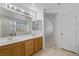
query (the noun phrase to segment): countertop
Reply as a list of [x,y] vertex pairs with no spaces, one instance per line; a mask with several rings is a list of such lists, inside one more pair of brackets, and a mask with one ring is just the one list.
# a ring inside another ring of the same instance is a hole
[[41,37],[42,35],[43,34],[39,34],[37,35],[23,35],[15,36],[15,38],[13,39],[9,39],[9,37],[1,38],[0,39],[0,46],[2,46],[15,43],[18,42],[26,40],[29,40],[37,37]]

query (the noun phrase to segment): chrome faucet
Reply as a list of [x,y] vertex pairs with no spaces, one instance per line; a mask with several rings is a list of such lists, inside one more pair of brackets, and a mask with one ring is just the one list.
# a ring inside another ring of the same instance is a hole
[[14,34],[10,33],[10,35],[9,39],[11,40],[15,39],[16,33]]

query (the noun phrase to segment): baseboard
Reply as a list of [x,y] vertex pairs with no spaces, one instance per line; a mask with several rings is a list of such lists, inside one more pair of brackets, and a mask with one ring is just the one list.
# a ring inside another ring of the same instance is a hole
[[77,54],[76,52],[71,51],[61,48],[61,49],[72,53]]

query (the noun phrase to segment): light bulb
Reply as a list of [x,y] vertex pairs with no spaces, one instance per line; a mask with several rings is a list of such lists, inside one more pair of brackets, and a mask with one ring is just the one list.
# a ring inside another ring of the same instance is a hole
[[8,8],[12,8],[12,5],[8,4],[10,5],[7,5]]
[[21,12],[24,12],[24,10],[21,10]]

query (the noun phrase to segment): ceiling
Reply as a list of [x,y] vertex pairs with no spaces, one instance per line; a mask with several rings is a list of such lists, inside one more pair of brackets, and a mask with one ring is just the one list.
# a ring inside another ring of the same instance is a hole
[[[20,6],[20,7],[24,8],[35,7],[33,6],[39,7],[45,9],[56,9],[60,7],[57,3],[11,3],[14,5]],[[61,5],[61,4],[60,3],[60,5]]]
[[46,9],[50,9],[63,7],[74,7],[79,6],[79,3],[37,3],[35,4]]
[[54,11],[63,9],[66,10],[68,8],[72,9],[70,8],[75,9],[77,7],[78,8],[79,7],[79,3],[13,3],[13,4],[18,6],[22,8],[23,9],[30,8],[34,10],[36,10],[37,6],[39,9],[39,7],[45,10],[56,10]]
[[45,9],[54,9],[61,8],[59,7],[61,6],[56,3],[37,3],[36,5],[41,7]]
[[12,3],[15,5],[19,6],[23,8],[27,8],[31,7],[29,8],[35,7],[39,7],[45,9],[50,9],[55,10],[63,8],[78,7],[79,7],[79,3]]

